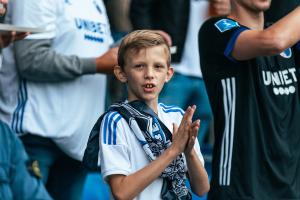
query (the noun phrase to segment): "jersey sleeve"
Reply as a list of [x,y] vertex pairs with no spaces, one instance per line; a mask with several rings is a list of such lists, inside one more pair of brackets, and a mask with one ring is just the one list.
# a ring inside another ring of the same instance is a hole
[[100,142],[100,146],[99,157],[101,168],[101,172],[105,180],[109,175],[117,174],[128,175],[131,171],[131,166],[130,161],[128,144],[126,140],[126,132],[131,131],[127,123],[123,117],[117,112],[110,112],[105,115],[101,124],[99,138]]
[[201,28],[199,32],[198,39],[199,44],[200,60],[205,58],[216,59],[215,55],[224,56],[235,63],[236,61],[231,55],[234,45],[238,37],[243,31],[248,30],[248,27],[242,26],[237,22],[231,19],[227,18],[214,18],[205,22]]
[[13,8],[12,23],[15,25],[26,27],[41,28],[45,28],[45,32],[36,34],[29,35],[26,39],[50,39],[55,37],[56,29],[56,24],[57,18],[59,14],[59,7],[63,4],[56,0],[51,0],[29,1],[21,1],[17,0],[13,2]]

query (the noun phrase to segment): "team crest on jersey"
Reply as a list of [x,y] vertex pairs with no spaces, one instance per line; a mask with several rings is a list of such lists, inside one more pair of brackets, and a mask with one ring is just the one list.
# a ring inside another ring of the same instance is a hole
[[235,27],[239,27],[239,25],[236,21],[229,19],[223,19],[219,20],[219,21],[215,23],[215,25],[219,31],[223,33],[224,32],[229,30]]
[[285,58],[289,58],[293,55],[292,54],[291,48],[289,48],[285,50],[281,53],[279,54],[283,57]]

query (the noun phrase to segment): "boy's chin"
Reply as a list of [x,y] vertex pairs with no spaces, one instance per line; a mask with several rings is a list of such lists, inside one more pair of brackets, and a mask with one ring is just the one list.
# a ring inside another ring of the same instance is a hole
[[128,101],[133,101],[138,100],[146,102],[149,102],[158,101],[158,96],[156,95],[140,95],[142,96],[128,98]]
[[144,102],[149,102],[158,101],[158,96],[156,95],[150,94],[152,95],[144,95],[139,98],[139,100],[146,101]]

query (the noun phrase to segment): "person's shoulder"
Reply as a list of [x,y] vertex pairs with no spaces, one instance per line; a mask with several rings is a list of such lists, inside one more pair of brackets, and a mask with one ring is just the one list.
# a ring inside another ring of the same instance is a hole
[[129,127],[128,123],[127,123],[119,112],[115,111],[108,111],[104,116],[101,125],[100,133],[102,136],[101,138],[102,144],[106,144],[110,146],[113,145],[120,144],[126,134],[128,133]]
[[167,105],[163,103],[159,102],[161,103],[158,104],[161,110],[165,113],[176,114],[180,114],[182,117],[184,114],[184,110],[181,108],[175,105]]
[[118,111],[110,110],[112,111],[108,111],[104,114],[102,124],[103,122],[106,123],[117,123],[121,118],[122,120],[122,116]]
[[237,27],[240,27],[240,24],[236,21],[232,19],[225,17],[212,17],[205,21],[201,27],[200,32],[206,31],[209,30],[211,31],[212,30],[222,33]]

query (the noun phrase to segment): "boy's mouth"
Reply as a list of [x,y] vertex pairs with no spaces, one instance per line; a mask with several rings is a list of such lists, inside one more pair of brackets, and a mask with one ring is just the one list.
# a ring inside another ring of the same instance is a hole
[[155,84],[149,83],[143,85],[144,91],[144,92],[149,93],[150,92],[151,93],[155,91],[155,86],[156,88]]
[[153,84],[145,84],[144,87],[147,88],[152,88],[156,86]]

